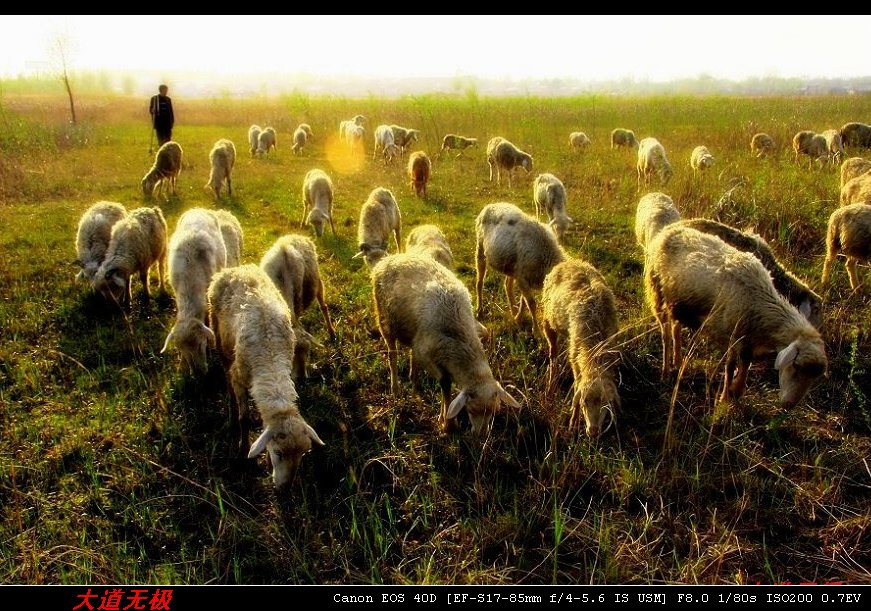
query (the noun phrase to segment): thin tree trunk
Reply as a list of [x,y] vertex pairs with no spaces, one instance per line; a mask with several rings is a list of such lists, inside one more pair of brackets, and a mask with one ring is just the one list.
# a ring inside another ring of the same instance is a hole
[[66,71],[64,71],[63,78],[64,83],[68,94],[70,106],[71,116],[71,121],[74,126],[77,123],[76,116],[73,93],[70,85],[68,77]]

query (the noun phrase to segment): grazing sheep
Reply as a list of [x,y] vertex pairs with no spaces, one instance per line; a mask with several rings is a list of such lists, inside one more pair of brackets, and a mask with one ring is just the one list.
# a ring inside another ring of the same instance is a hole
[[345,140],[351,154],[363,153],[363,140],[365,136],[365,131],[363,126],[355,125],[349,125],[345,133]]
[[752,136],[750,144],[751,153],[754,157],[759,158],[774,153],[775,147],[775,143],[772,137],[765,133],[757,133]]
[[418,197],[425,199],[427,195],[426,190],[431,175],[432,165],[430,160],[424,151],[415,151],[410,155],[407,167],[411,188]]
[[822,324],[822,299],[803,282],[782,266],[767,243],[762,237],[752,233],[744,232],[716,221],[702,218],[680,220],[681,224],[717,237],[736,249],[754,255],[770,273],[775,289],[791,303],[818,330]]
[[696,329],[727,354],[724,381],[720,399],[737,401],[745,390],[747,374],[751,363],[777,353],[774,365],[779,372],[780,402],[785,407],[792,407],[802,400],[812,382],[826,371],[827,361],[824,345],[819,333],[801,313],[776,291],[769,273],[756,256],[736,250],[717,237],[680,224],[672,224],[662,230],[650,245],[645,262],[645,296],[659,323],[663,346],[663,375],[668,375],[672,364],[680,366],[680,325]]
[[[399,392],[397,373],[397,342],[412,349],[412,361],[438,379],[442,394],[440,422],[444,429],[450,428],[461,410],[466,409],[470,419],[473,434],[483,437],[488,434],[494,417],[502,403],[518,409],[520,405],[494,378],[479,337],[480,326],[474,318],[468,289],[452,272],[429,257],[406,253],[384,258],[373,267],[371,275],[375,310],[381,334],[387,346],[391,391],[396,396]],[[450,398],[451,386],[455,381],[460,391],[454,399]]]
[[375,160],[379,151],[382,153],[385,163],[389,163],[397,156],[401,154],[401,150],[399,146],[395,144],[393,131],[389,125],[383,124],[376,127],[374,134],[373,162]]
[[319,169],[312,169],[305,175],[303,183],[303,219],[300,226],[311,225],[314,229],[317,237],[322,237],[327,221],[329,223],[335,237],[336,233],[332,215],[333,197],[333,185],[329,176],[323,171]]
[[448,134],[443,137],[440,152],[450,149],[460,150],[460,155],[464,149],[471,147],[478,147],[478,142],[477,138],[469,138],[454,134]]
[[236,150],[233,142],[227,139],[220,139],[215,144],[211,150],[209,155],[210,165],[210,175],[209,180],[205,187],[213,192],[216,200],[220,198],[221,194],[222,185],[225,179],[227,184],[228,194],[232,196],[231,174],[235,162],[236,154]]
[[390,126],[395,144],[399,147],[401,154],[405,153],[407,147],[409,147],[411,143],[419,141],[420,131],[416,129],[406,128],[392,123]]
[[844,156],[844,151],[841,134],[837,129],[829,129],[822,132],[821,136],[825,139],[829,162],[833,165],[842,161]]
[[114,224],[105,257],[97,271],[92,282],[92,288],[103,295],[106,299],[127,307],[132,301],[130,276],[138,271],[144,292],[144,300],[149,301],[150,293],[148,281],[150,268],[156,264],[161,292],[166,289],[164,282],[167,260],[167,224],[159,207],[150,208],[142,207],[133,210]]
[[841,189],[852,179],[862,175],[871,170],[871,161],[860,157],[852,157],[847,159],[841,164],[840,177],[840,187]]
[[182,166],[183,151],[180,145],[174,141],[169,141],[162,145],[156,153],[154,164],[141,180],[143,195],[147,198],[153,197],[157,188],[157,195],[163,194],[164,186],[167,182],[172,195],[176,195],[176,182]]
[[696,175],[711,167],[714,163],[714,157],[706,147],[701,145],[694,148],[691,154],[690,161],[690,165],[693,171],[694,175]]
[[850,122],[845,124],[841,127],[840,132],[844,146],[852,146],[866,148],[871,148],[871,125],[857,122]]
[[661,192],[651,192],[640,198],[636,211],[635,224],[635,233],[637,242],[645,252],[653,239],[664,227],[680,220],[681,216],[671,197]]
[[251,156],[254,157],[257,151],[258,147],[259,139],[259,135],[262,130],[261,127],[253,123],[249,128],[248,133],[248,140],[250,151]]
[[210,211],[213,216],[217,219],[222,235],[226,251],[226,266],[238,266],[241,262],[244,237],[242,228],[237,218],[230,211],[219,209]]
[[301,125],[293,132],[293,140],[292,151],[295,156],[301,154],[307,142],[308,133]]
[[314,138],[313,132],[311,126],[306,123],[303,123],[299,124],[298,129],[302,129],[306,134],[307,138],[312,139]]
[[812,164],[814,159],[818,161],[821,167],[829,158],[829,149],[825,138],[820,134],[808,130],[804,130],[795,134],[792,141],[795,158],[795,162],[798,163],[800,153],[809,157],[809,168]]
[[204,372],[207,368],[207,345],[215,346],[215,335],[207,325],[208,308],[207,291],[213,275],[227,265],[227,255],[222,233],[217,217],[209,210],[201,208],[192,208],[182,214],[170,239],[168,256],[169,282],[175,294],[177,313],[176,321],[166,338],[161,353],[166,352],[172,342],[177,346],[183,361],[190,372]]
[[625,147],[638,148],[639,144],[633,131],[616,127],[611,133],[610,138],[611,148]]
[[648,137],[640,141],[638,149],[636,170],[639,190],[643,179],[645,185],[649,185],[651,174],[656,173],[659,178],[662,185],[666,185],[670,179],[673,173],[670,164],[667,159],[664,147],[656,138]]
[[839,253],[843,253],[846,257],[846,266],[849,276],[851,289],[855,290],[860,285],[856,268],[858,262],[865,262],[871,259],[871,205],[859,203],[839,207],[831,214],[828,223],[826,243],[827,251],[822,274],[822,284],[827,285],[832,264]]
[[92,282],[96,273],[106,254],[114,224],[125,217],[127,212],[123,205],[113,202],[99,201],[88,208],[80,218],[77,229],[76,241],[77,259],[74,263],[82,268],[75,279]]
[[591,145],[591,142],[588,136],[583,132],[572,132],[569,136],[569,144],[572,149],[581,151],[585,149]]
[[273,127],[266,127],[259,133],[257,149],[257,155],[261,156],[266,155],[272,150],[277,150],[277,134]]
[[405,252],[429,256],[449,269],[453,269],[453,257],[452,252],[442,231],[436,225],[428,224],[416,226],[407,237]]
[[533,200],[535,205],[536,219],[540,216],[542,209],[546,214],[549,220],[549,224],[552,228],[558,240],[562,241],[566,232],[575,221],[566,213],[567,197],[566,190],[562,182],[554,174],[544,173],[538,175],[533,182]]
[[305,310],[317,299],[331,340],[335,340],[335,330],[332,324],[324,294],[324,286],[320,274],[315,245],[310,238],[297,235],[286,235],[277,239],[261,259],[260,266],[272,280],[281,293],[291,310],[294,329],[297,335],[297,353],[294,362],[294,380],[305,379],[310,344],[315,340],[303,330],[300,323],[300,318]]
[[619,328],[614,295],[601,274],[589,263],[576,259],[569,259],[556,265],[545,278],[542,293],[542,331],[548,343],[549,353],[548,387],[553,389],[556,378],[559,336],[568,337],[568,358],[574,378],[570,429],[580,428],[582,413],[587,435],[594,438],[602,431],[606,413],[611,411],[612,417],[621,404],[615,379],[616,365],[620,358],[614,343]]
[[[533,323],[533,332],[537,329],[536,303],[532,291],[541,288],[545,277],[552,268],[566,257],[549,227],[528,216],[518,207],[509,203],[496,203],[486,205],[476,218],[476,280],[477,318],[483,317],[483,306],[482,291],[487,269],[492,268],[506,276],[504,285],[510,312],[519,325],[525,307],[529,308]],[[513,287],[516,279],[522,296],[516,315],[513,304]]]
[[[275,488],[284,488],[293,481],[303,456],[311,449],[313,443],[325,445],[312,427],[306,422],[298,408],[298,397],[292,377],[296,340],[292,325],[292,314],[286,302],[269,277],[257,265],[247,265],[226,268],[214,275],[208,291],[210,317],[235,401],[231,403],[231,415],[239,424],[238,448],[240,455],[252,458],[267,450],[272,464],[272,477]],[[249,448],[249,395],[255,404],[263,424],[263,431]]]
[[398,250],[402,252],[401,239],[401,216],[399,207],[392,192],[385,188],[379,187],[372,190],[361,208],[358,227],[358,236],[359,252],[355,254],[354,258],[365,257],[366,263],[370,268],[386,254],[390,233],[393,232]]
[[349,120],[344,120],[340,122],[339,131],[339,138],[344,141],[347,141],[347,133],[349,129],[355,126],[363,126],[365,122],[366,118],[362,115],[356,115],[355,117]]
[[871,174],[866,172],[847,181],[840,190],[840,206],[860,203],[871,204]]
[[507,171],[509,187],[511,186],[511,180],[512,170],[516,167],[522,167],[527,173],[533,170],[533,159],[529,154],[518,149],[513,143],[500,137],[494,137],[489,141],[487,149],[487,159],[490,172],[489,179],[492,183],[494,166],[496,170],[497,184],[501,184],[501,170]]

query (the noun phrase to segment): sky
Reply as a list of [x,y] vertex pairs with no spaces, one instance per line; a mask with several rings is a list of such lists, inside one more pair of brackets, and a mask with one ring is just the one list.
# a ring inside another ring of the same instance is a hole
[[426,77],[475,76],[485,78],[574,78],[591,81],[630,78],[638,80],[663,81],[703,75],[740,81],[749,77],[851,77],[871,75],[871,36],[848,34],[871,31],[871,16],[586,16],[582,15],[506,16],[359,16],[277,15],[255,16],[5,15],[0,18],[0,76],[18,76],[52,61],[51,42],[64,36],[71,70],[161,71],[170,76],[173,72],[192,71],[229,75],[270,73],[378,77]]

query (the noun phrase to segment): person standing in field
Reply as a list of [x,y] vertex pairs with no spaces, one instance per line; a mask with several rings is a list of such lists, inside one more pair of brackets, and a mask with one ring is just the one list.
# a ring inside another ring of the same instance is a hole
[[153,127],[157,134],[158,143],[158,147],[172,139],[172,131],[174,124],[174,116],[171,98],[167,95],[168,91],[168,86],[162,83],[159,87],[159,94],[152,96],[150,100],[150,106],[149,111],[151,115]]

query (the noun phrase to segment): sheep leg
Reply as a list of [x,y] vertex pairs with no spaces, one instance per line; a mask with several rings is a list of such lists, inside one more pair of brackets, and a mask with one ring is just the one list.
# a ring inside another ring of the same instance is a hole
[[[512,317],[515,317],[514,306],[514,290],[513,292],[514,278],[511,276],[506,276],[504,282],[504,287],[507,299],[509,311]],[[521,299],[521,301],[519,305],[521,313],[522,311],[523,303]]]
[[[531,292],[524,291],[522,298],[522,303],[526,305],[529,310],[532,321],[533,335],[537,333],[538,329],[537,316],[537,304],[535,299]],[[519,317],[516,323],[520,323]],[[518,316],[520,316],[520,312],[518,312]]]
[[145,268],[144,270],[140,270],[139,274],[140,280],[143,286],[144,294],[144,299],[147,303],[150,299],[149,280],[149,268]]
[[548,344],[548,357],[549,361],[548,370],[548,378],[547,387],[549,392],[553,392],[555,386],[556,376],[556,363],[558,352],[558,336],[556,331],[545,321],[542,322],[542,332],[546,339]]
[[663,350],[663,355],[661,371],[661,377],[666,378],[670,373],[672,350],[672,333],[673,327],[666,313],[657,310],[656,315],[660,328]]
[[739,357],[737,361],[737,371],[730,386],[729,391],[733,401],[737,402],[743,394],[746,388],[747,377],[751,363],[749,359]]
[[166,286],[167,267],[168,253],[165,249],[158,262],[158,268],[159,288],[164,294],[166,291]]
[[835,254],[833,252],[829,251],[824,262],[824,264],[821,281],[821,285],[826,285],[828,282],[832,264],[835,258]]
[[399,385],[397,375],[397,356],[396,339],[384,337],[388,350],[388,362],[390,373],[391,392],[394,396],[398,396],[399,392]]
[[307,214],[308,209],[309,205],[305,202],[304,201],[303,207],[302,216],[299,227],[302,229],[305,225],[305,221]]
[[492,160],[488,158],[489,174],[489,182],[493,182],[493,162]]
[[332,213],[330,213],[330,218],[329,216],[330,225],[334,236],[335,238],[336,232],[334,222],[334,221],[332,217]]
[[441,422],[442,430],[447,433],[457,430],[457,418],[449,419],[447,417],[448,410],[451,400],[450,393],[451,391],[452,379],[449,374],[443,372],[439,381],[442,397]]
[[847,257],[846,266],[849,276],[851,289],[855,290],[858,287],[859,283],[857,271],[857,259],[853,257]]
[[482,243],[479,240],[476,244],[476,288],[477,308],[476,317],[480,319],[483,315],[483,310],[482,291],[486,273],[486,258],[483,249]]
[[230,383],[231,383],[235,400],[235,410],[231,408],[239,428],[238,444],[237,449],[239,457],[246,457],[250,448],[249,435],[250,427],[248,403],[248,391],[246,385],[240,381],[239,373],[235,361],[230,370]]
[[401,225],[397,224],[397,226],[394,230],[394,236],[396,241],[397,247],[398,252],[403,252],[401,241]]
[[228,195],[231,196],[232,196],[232,190],[231,179],[229,175],[227,177]]
[[675,369],[679,369],[682,362],[682,349],[681,324],[676,320],[672,320],[671,325],[671,335],[673,350],[672,362]]
[[335,340],[336,335],[329,313],[328,307],[324,297],[324,289],[322,279],[319,283],[319,290],[317,295],[317,299],[323,315],[328,331],[331,340]]

